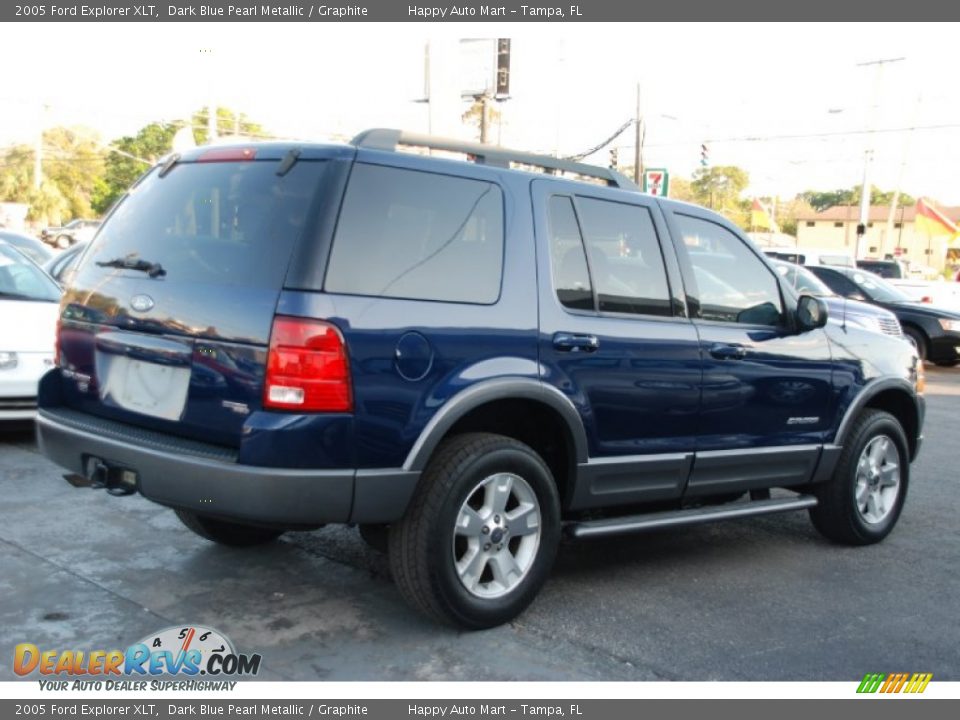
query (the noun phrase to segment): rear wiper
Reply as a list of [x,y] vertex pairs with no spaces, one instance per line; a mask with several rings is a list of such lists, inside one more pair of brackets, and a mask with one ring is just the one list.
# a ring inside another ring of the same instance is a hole
[[154,278],[160,277],[166,275],[166,272],[159,263],[152,263],[146,260],[125,257],[104,261],[97,261],[96,265],[102,267],[108,267],[140,271],[147,273],[149,277]]

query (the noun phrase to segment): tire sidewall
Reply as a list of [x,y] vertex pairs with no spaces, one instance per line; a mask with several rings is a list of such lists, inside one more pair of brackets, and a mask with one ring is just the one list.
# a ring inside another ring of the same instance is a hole
[[[858,436],[852,448],[848,466],[843,469],[844,475],[842,479],[844,484],[845,502],[849,509],[850,520],[859,535],[871,541],[879,541],[888,535],[896,524],[905,502],[909,483],[909,456],[905,437],[902,428],[891,416],[880,415],[867,425]],[[898,466],[900,470],[900,489],[893,509],[881,523],[869,523],[861,516],[856,499],[857,471],[858,462],[867,444],[880,435],[884,435],[894,443],[898,454]]]
[[[549,574],[555,558],[560,536],[560,516],[558,495],[550,471],[539,457],[529,449],[506,443],[479,456],[468,457],[457,468],[453,481],[430,530],[429,559],[435,585],[445,603],[464,626],[483,627],[502,623],[517,615],[532,601]],[[536,556],[531,567],[521,582],[505,596],[497,598],[480,598],[469,592],[463,585],[456,571],[452,550],[455,523],[463,503],[480,482],[491,475],[504,472],[513,473],[523,478],[535,493],[540,506],[541,520],[541,534]]]

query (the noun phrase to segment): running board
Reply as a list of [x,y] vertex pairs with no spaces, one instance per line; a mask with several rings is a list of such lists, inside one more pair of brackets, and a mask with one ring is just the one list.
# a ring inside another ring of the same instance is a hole
[[653,513],[573,523],[567,526],[568,535],[579,539],[617,534],[632,533],[756,516],[811,508],[817,505],[817,498],[811,495],[801,495],[794,498],[780,498],[732,504]]

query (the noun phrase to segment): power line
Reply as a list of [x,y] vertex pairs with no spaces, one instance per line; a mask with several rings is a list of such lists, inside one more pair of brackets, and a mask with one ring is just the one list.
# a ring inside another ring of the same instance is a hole
[[[807,133],[772,135],[758,135],[736,136],[716,138],[707,138],[706,142],[714,143],[737,142],[762,142],[780,140],[791,140],[814,139],[829,137],[846,137],[876,134],[886,134],[917,131],[954,129],[960,129],[960,123],[946,123],[933,125],[839,131],[831,131],[816,133]],[[646,147],[667,147],[685,145],[693,141],[687,140],[675,142],[647,144]]]
[[612,135],[602,142],[588,150],[574,155],[568,156],[563,159],[578,161],[601,150],[612,142],[636,122],[635,119],[631,118],[620,126]]

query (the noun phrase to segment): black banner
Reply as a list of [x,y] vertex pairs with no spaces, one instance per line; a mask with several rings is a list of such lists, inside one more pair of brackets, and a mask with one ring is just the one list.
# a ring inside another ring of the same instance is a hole
[[[338,0],[331,4],[299,1],[209,0],[179,0],[172,2],[134,2],[130,0],[89,0],[85,2],[66,1],[3,4],[0,8],[0,21],[87,22],[119,21],[126,22],[237,22],[360,22],[371,21],[408,22],[543,22],[560,23],[583,22],[716,21],[802,21],[819,20],[861,22],[865,19],[873,21],[945,21],[960,16],[960,4],[944,3],[940,0],[916,0],[908,4],[887,2],[871,3],[868,11],[863,3],[808,0],[802,3],[764,0],[682,0],[671,2],[625,2],[621,0],[599,0],[508,2],[480,3],[471,1],[447,3],[422,0],[364,0],[355,4]],[[851,26],[851,42],[856,42],[858,29]]]

